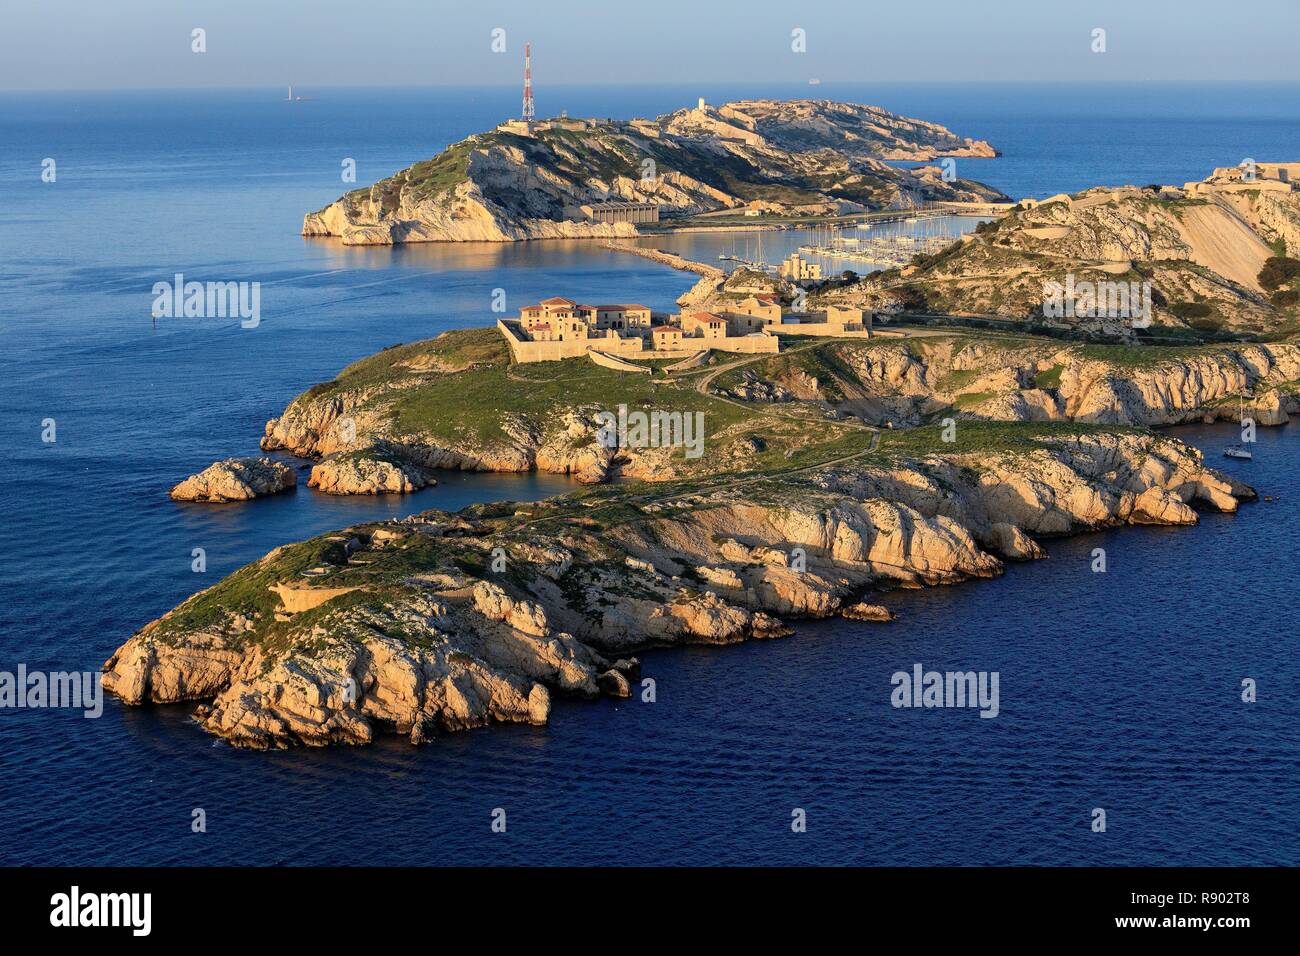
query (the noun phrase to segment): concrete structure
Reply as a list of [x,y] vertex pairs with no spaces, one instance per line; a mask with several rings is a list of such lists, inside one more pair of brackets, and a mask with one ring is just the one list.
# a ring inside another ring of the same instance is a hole
[[828,306],[825,313],[827,326],[845,331],[870,331],[872,313],[857,307],[833,304]]
[[580,131],[593,129],[602,124],[600,120],[563,116],[542,120],[508,120],[497,125],[496,130],[521,135],[534,136],[540,132],[557,129],[571,131]]
[[1200,197],[1253,191],[1287,193],[1295,191],[1300,181],[1300,164],[1257,164],[1255,179],[1246,178],[1244,169],[1233,167],[1216,169],[1207,181],[1187,183],[1184,188],[1187,195]]
[[652,370],[649,366],[637,364],[620,357],[591,348],[586,354],[594,364],[617,371],[644,374],[651,374]]
[[1300,182],[1300,163],[1253,163],[1254,178],[1248,177],[1248,166],[1244,163],[1238,166],[1215,168],[1207,182],[1277,182],[1293,184]]
[[[1253,178],[1249,175],[1249,166],[1216,167],[1205,180],[1188,182],[1181,187],[1170,185],[1158,185],[1153,192],[1161,199],[1174,200],[1256,191],[1287,193],[1300,188],[1300,163],[1255,163]],[[1141,196],[1148,191],[1132,186],[1124,186],[1116,188],[1094,187],[1075,197],[1062,193],[1040,200],[1025,198],[1020,201],[1021,208],[1028,209],[1061,201],[1072,208],[1086,208],[1108,202]]]
[[659,222],[659,206],[655,203],[649,203],[612,200],[604,202],[583,204],[577,208],[590,221],[601,223],[619,223],[624,222],[636,224],[655,223]]
[[681,326],[685,334],[698,338],[709,340],[725,339],[728,334],[728,322],[723,316],[711,312],[697,311],[681,315]]

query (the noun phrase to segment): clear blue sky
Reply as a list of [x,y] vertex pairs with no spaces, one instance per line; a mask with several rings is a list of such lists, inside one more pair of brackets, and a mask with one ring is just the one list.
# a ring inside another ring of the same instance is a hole
[[[93,89],[170,87],[391,85],[518,84],[523,41],[532,41],[538,83],[801,82],[814,77],[829,81],[1136,81],[1295,80],[1300,36],[1300,0],[1089,0],[807,0],[800,2],[765,0],[533,0],[526,2],[423,0],[6,0],[0,8],[0,89]],[[207,30],[207,53],[191,53],[191,29]],[[1091,53],[1091,31],[1106,29],[1107,53]],[[507,54],[491,52],[491,30],[506,30]],[[806,31],[807,53],[791,52],[791,30]]]

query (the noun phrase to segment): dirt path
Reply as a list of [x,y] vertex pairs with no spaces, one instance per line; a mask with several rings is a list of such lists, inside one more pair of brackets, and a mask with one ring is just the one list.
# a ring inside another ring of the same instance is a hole
[[[872,436],[868,447],[859,451],[795,468],[763,472],[738,477],[722,476],[720,480],[730,489],[761,481],[808,473],[848,463],[874,453],[879,447],[880,429],[852,419],[837,420],[821,418],[822,423],[850,430],[866,432]],[[683,492],[657,494],[651,492],[602,506],[544,515],[524,521],[512,530],[518,532],[538,523],[592,515],[629,504],[642,508],[648,505],[662,505],[701,494],[699,488]],[[697,392],[753,413],[760,417],[775,417],[806,424],[811,421],[808,417],[786,414],[774,407],[755,409],[754,403],[745,403],[708,392],[708,387],[716,377],[726,371],[771,357],[767,354],[752,356],[707,370],[694,385]],[[816,342],[790,349],[786,354],[815,348],[826,343]]]

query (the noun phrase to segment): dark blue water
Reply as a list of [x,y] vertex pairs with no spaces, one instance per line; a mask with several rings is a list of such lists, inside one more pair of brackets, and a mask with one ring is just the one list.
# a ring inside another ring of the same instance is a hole
[[[901,619],[890,627],[833,622],[804,626],[795,638],[722,650],[663,651],[646,657],[658,702],[561,702],[548,728],[499,728],[456,735],[420,750],[394,739],[366,749],[248,754],[215,743],[188,719],[189,707],[128,709],[111,702],[98,721],[59,711],[0,711],[0,861],[8,863],[488,863],[492,862],[1163,863],[1300,862],[1295,588],[1299,445],[1293,428],[1263,431],[1254,463],[1220,462],[1278,499],[1183,530],[1135,529],[1050,544],[1051,560],[1013,568],[1001,580],[892,596]],[[275,92],[0,95],[0,485],[0,670],[95,668],[133,630],[224,573],[284,542],[373,517],[499,498],[536,498],[569,487],[551,477],[446,475],[439,487],[405,498],[340,499],[309,492],[211,509],[169,502],[166,488],[219,456],[253,453],[263,422],[300,390],[377,348],[491,320],[492,290],[505,289],[510,307],[552,292],[611,297],[668,308],[693,277],[579,244],[358,250],[298,237],[302,214],[340,193],[339,162],[354,157],[363,183],[425,156],[514,110],[515,91],[329,91],[290,107]],[[1101,182],[1184,181],[1230,161],[1300,156],[1295,88],[1037,90],[918,87],[840,89],[824,84],[816,95],[876,102],[994,141],[1008,156],[962,172],[1016,194],[1044,194]],[[1001,716],[889,708],[889,675],[913,665],[1001,672]],[[150,320],[151,285],[179,270],[189,278],[262,282],[262,325],[248,330],[226,320]],[[648,90],[608,87],[559,89],[541,110],[633,116],[742,95],[800,95],[801,89]],[[1228,431],[1208,425],[1179,433],[1211,450],[1228,441]],[[1110,553],[1110,573],[1089,573],[1089,552],[1100,543]],[[1108,833],[1089,832],[1091,808],[1108,809]],[[492,808],[507,808],[508,834],[490,834]],[[1239,702],[1244,676],[1259,680],[1259,702]],[[791,808],[808,810],[808,833],[790,833]],[[39,181],[42,158],[57,159],[58,182]],[[192,548],[207,550],[207,574],[190,572]],[[208,833],[190,833],[191,810],[207,811]],[[57,421],[57,443],[40,442],[44,418]]]

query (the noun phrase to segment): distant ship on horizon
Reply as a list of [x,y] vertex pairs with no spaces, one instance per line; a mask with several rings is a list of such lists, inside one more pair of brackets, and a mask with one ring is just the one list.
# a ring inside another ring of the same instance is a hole
[[288,87],[288,94],[285,101],[291,102],[310,101],[314,99],[313,97],[294,96],[292,83]]

